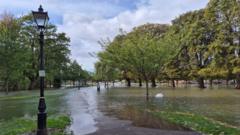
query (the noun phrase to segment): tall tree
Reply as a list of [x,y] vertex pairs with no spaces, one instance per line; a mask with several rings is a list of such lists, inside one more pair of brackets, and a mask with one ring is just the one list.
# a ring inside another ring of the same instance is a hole
[[23,68],[24,70],[26,64],[24,60],[26,52],[25,51],[26,48],[24,44],[20,44],[20,41],[19,34],[21,26],[21,22],[15,18],[14,17],[14,16],[8,13],[5,13],[1,15],[0,26],[0,62],[1,60],[0,69],[0,77],[4,82],[4,87],[2,88],[6,89],[6,93],[7,91],[8,93],[9,89],[18,89],[19,87],[19,82],[20,78],[24,78],[23,73]]

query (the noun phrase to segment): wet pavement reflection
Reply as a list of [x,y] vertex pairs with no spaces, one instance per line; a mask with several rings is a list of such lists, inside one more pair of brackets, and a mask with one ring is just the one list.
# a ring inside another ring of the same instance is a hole
[[70,125],[70,129],[74,135],[86,135],[84,134],[93,135],[160,135],[158,134],[167,135],[199,135],[199,133],[188,131],[183,131],[152,129],[153,128],[136,127],[134,126],[131,121],[124,120],[120,120],[114,117],[106,115],[102,111],[101,107],[103,107],[105,101],[104,96],[108,90],[102,89],[101,88],[101,92],[97,92],[97,88],[95,87],[89,87],[87,88],[81,88],[81,90],[74,89],[65,96],[65,100],[68,104],[66,109],[70,112],[73,121],[71,127]]
[[66,96],[68,105],[68,109],[71,115],[73,121],[71,126],[70,129],[76,135],[81,135],[91,133],[97,131],[98,127],[97,129],[96,123],[97,125],[96,119],[102,114],[98,111],[97,106],[97,91],[93,88],[95,87],[91,87],[87,88],[82,88],[81,90],[77,90],[77,89],[73,91]]

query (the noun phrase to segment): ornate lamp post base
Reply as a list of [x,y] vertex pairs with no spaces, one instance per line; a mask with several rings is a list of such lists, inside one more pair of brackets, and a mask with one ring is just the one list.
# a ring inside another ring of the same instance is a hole
[[[44,129],[38,129],[37,131],[37,135],[47,135],[48,133],[47,134],[47,129],[46,128]],[[45,112],[45,114],[46,114],[46,113]]]
[[38,111],[39,109],[38,118],[38,126],[37,135],[47,135],[46,122],[47,117],[47,113],[45,112],[46,108],[45,100],[44,97],[40,97],[39,102],[39,106]]

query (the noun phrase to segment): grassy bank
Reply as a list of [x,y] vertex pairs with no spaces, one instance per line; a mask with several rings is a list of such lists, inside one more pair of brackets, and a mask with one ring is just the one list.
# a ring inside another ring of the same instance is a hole
[[236,127],[226,124],[220,122],[206,117],[194,114],[177,112],[169,112],[161,111],[158,111],[154,112],[150,112],[156,117],[162,119],[164,119],[172,123],[184,126],[184,127],[192,129],[194,131],[196,131],[204,134],[219,135],[240,135],[240,129],[239,129]]
[[[17,135],[27,133],[31,133],[36,132],[37,125],[36,118],[14,118],[14,119],[6,121],[0,121],[0,135]],[[58,135],[63,135],[67,126],[71,124],[71,120],[69,116],[65,115],[60,115],[56,116],[51,116],[48,118],[47,125],[51,134]]]
[[156,109],[152,106],[151,105],[147,107],[148,109],[144,107],[139,107],[126,105],[119,113],[120,118],[125,119],[127,119],[133,121],[133,124],[137,126],[148,127],[156,128],[160,129],[169,130],[185,130],[183,131],[190,130],[195,131],[203,134],[214,135],[240,135],[240,129],[237,127],[224,123],[196,114],[179,112],[167,111],[160,111]]

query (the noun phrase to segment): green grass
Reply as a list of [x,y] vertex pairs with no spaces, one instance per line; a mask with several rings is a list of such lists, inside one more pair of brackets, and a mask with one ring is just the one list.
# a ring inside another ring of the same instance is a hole
[[155,112],[150,112],[156,117],[162,119],[164,119],[172,123],[181,125],[185,127],[204,134],[215,135],[240,135],[240,129],[236,127],[213,120],[203,116],[188,113],[174,112],[157,111]]
[[5,97],[0,97],[0,101],[5,100],[13,100],[24,99],[37,98],[39,97],[37,96],[7,96]]
[[[28,133],[35,132],[37,127],[36,123],[36,118],[14,118],[14,119],[7,121],[0,121],[0,135],[19,135],[24,133]],[[65,115],[59,115],[59,116],[52,117],[54,116],[48,118],[47,125],[51,130],[51,133],[57,135],[63,135],[66,127],[71,124],[71,120],[69,116]]]
[[53,118],[50,117],[48,121],[48,127],[51,128],[65,129],[66,126],[71,124],[71,118],[70,120],[69,116],[62,115],[62,116],[53,117]]
[[[38,95],[14,95],[16,96],[10,95],[6,95],[4,96],[0,96],[0,101],[7,100],[17,100],[28,99],[32,99],[37,98],[40,96]],[[49,94],[45,96],[48,98],[58,96],[62,96],[65,94],[63,93],[47,93]],[[37,92],[36,94],[38,94]]]
[[[240,128],[235,126],[218,121],[204,116],[196,114],[183,112],[166,111],[161,111],[157,109],[152,104],[145,106],[126,105],[121,111],[121,115],[123,116],[123,119],[127,119],[131,120],[135,123],[140,123],[140,126],[143,122],[143,125],[150,121],[151,123],[146,126],[155,127],[157,127],[156,123],[158,122],[156,121],[165,121],[169,124],[165,125],[161,125],[158,127],[163,128],[164,128],[170,124],[173,124],[181,126],[196,132],[201,133],[205,135],[240,135]],[[144,117],[144,114],[148,115]]]
[[13,119],[10,121],[4,121],[0,123],[0,135],[16,135],[21,134],[26,132],[30,132],[34,130],[35,128],[36,130],[36,122],[34,120],[30,119],[26,119],[20,118],[22,119],[18,118],[20,119]]

